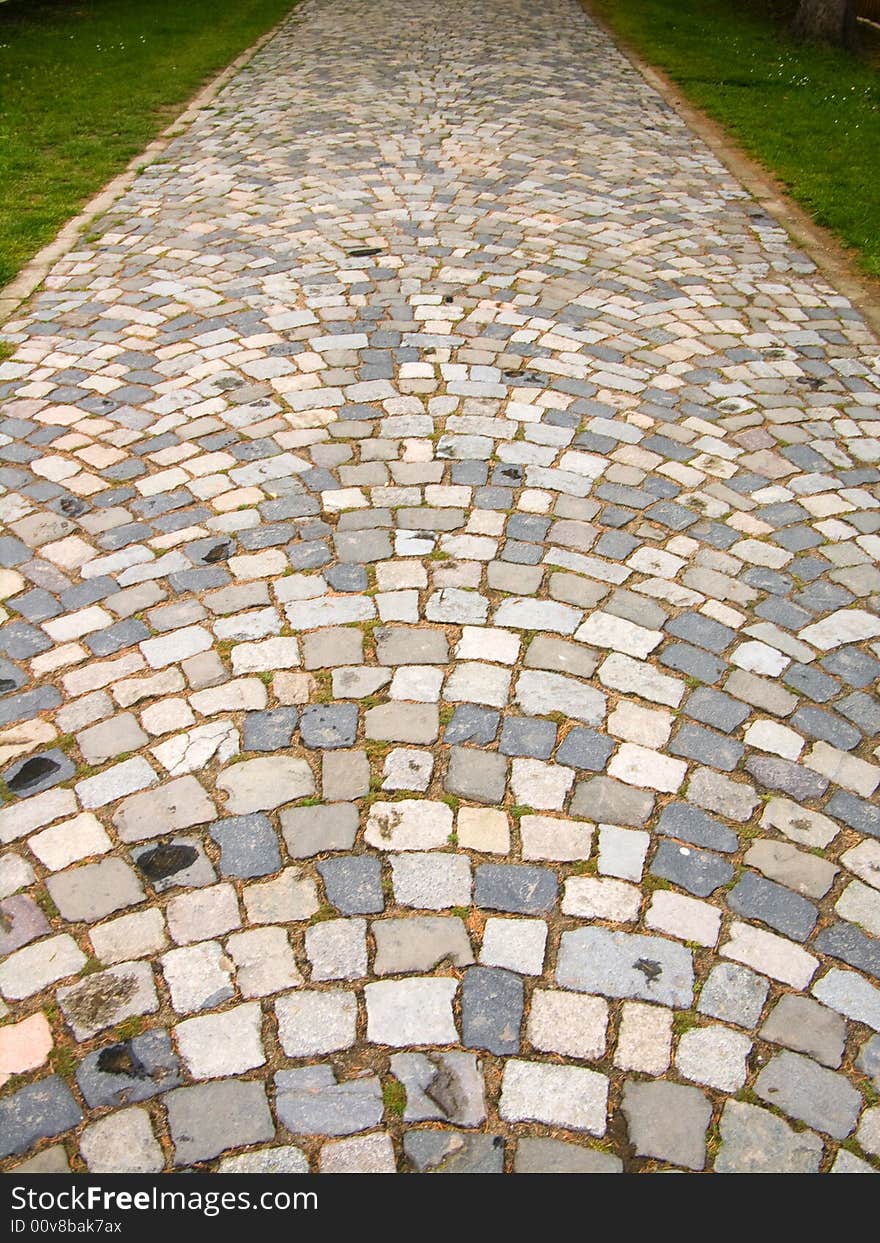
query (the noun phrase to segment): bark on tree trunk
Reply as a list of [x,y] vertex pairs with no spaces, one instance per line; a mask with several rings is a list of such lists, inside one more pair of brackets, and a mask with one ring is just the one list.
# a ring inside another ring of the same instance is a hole
[[846,47],[854,47],[856,35],[855,0],[801,0],[793,22],[793,34],[802,38],[818,40]]

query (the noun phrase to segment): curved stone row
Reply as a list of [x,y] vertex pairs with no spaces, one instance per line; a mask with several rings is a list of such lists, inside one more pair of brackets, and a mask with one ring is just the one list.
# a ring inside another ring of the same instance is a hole
[[861,321],[570,0],[534,8],[515,1],[338,5],[308,0],[106,216],[97,239],[61,260],[29,308],[3,330],[16,352],[0,366],[0,588],[0,842],[0,1077],[5,1166],[35,1170],[704,1170],[874,1171],[880,1152],[880,706],[880,463],[878,344]]

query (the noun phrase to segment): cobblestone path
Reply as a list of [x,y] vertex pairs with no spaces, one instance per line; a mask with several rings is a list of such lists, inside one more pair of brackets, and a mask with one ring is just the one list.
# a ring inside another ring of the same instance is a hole
[[307,1],[50,278],[5,334],[17,350],[2,366],[0,728],[2,924],[1,1129],[7,1168],[114,1170],[825,1170],[870,1172],[880,1158],[880,705],[880,348],[850,304],[836,293],[570,0]]

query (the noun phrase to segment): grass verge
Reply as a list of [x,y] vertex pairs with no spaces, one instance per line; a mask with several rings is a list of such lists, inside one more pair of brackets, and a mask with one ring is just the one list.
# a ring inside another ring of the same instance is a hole
[[0,4],[0,288],[110,179],[121,171],[179,112],[198,90],[293,7],[294,0],[87,0],[10,0]]
[[821,45],[798,43],[787,33],[794,0],[588,0],[589,6],[645,60],[664,71],[678,85],[687,99],[722,125],[743,149],[765,166],[817,222],[833,231],[869,275],[880,278],[880,71],[880,36],[868,27],[861,32],[862,46],[857,56]]

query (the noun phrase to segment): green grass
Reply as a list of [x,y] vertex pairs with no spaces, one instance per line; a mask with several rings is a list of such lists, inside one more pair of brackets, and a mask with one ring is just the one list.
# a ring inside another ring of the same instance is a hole
[[0,286],[8,282],[30,257],[53,238],[60,227],[170,123],[197,90],[292,8],[294,0],[91,0],[10,0],[0,4]]
[[850,247],[866,272],[880,277],[880,177],[876,168],[880,143],[880,36],[869,28],[862,29],[859,55],[790,39],[787,28],[795,0],[589,0],[598,14],[650,63],[667,72],[688,99],[725,127],[739,145],[771,171],[800,205]]

